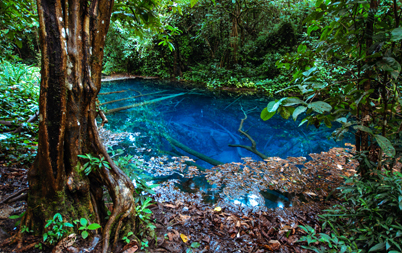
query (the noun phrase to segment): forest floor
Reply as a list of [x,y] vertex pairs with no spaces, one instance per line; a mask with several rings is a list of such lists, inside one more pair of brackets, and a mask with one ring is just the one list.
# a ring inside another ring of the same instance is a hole
[[[167,183],[159,189],[154,197],[156,201],[150,208],[153,213],[152,219],[156,228],[156,234],[157,240],[148,237],[149,247],[142,249],[134,242],[129,244],[124,248],[117,251],[126,253],[141,252],[256,252],[310,252],[302,248],[305,242],[297,242],[299,238],[307,234],[298,225],[308,225],[314,228],[319,232],[321,226],[318,221],[317,216],[324,206],[302,206],[290,208],[254,212],[250,209],[234,208],[227,207],[219,208],[203,203],[199,195],[184,193],[175,188],[173,184]],[[18,219],[9,219],[9,217],[22,214],[26,208],[26,203],[23,189],[28,188],[27,177],[27,168],[8,167],[0,163],[0,243],[18,231],[15,224]],[[42,238],[26,234],[21,245],[16,244],[0,247],[0,252],[99,252],[100,243],[96,245],[99,240],[91,239],[84,240],[78,239],[75,244],[58,250],[43,243]],[[42,250],[34,248],[42,242]]]

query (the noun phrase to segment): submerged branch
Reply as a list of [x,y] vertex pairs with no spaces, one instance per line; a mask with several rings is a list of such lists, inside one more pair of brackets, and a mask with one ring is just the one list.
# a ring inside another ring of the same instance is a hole
[[106,112],[105,114],[109,114],[114,113],[119,111],[128,109],[132,108],[146,105],[162,101],[168,99],[172,98],[186,94],[187,93],[180,93],[178,94],[177,94],[169,96],[156,99],[133,104],[126,106],[114,109],[112,109]]
[[247,118],[247,115],[245,111],[241,108],[245,116],[245,118],[241,119],[240,125],[238,129],[239,132],[245,136],[250,140],[252,145],[250,146],[235,144],[229,144],[230,147],[240,147],[250,151],[251,152],[257,155],[263,159],[267,159],[269,157],[258,151],[256,147],[256,143],[252,137],[244,131],[242,130],[244,122]]
[[104,105],[112,103],[126,100],[135,98],[140,97],[152,95],[162,93],[167,91],[160,91],[158,92],[151,93],[145,94],[143,94],[139,95],[126,98],[119,99],[106,102],[100,104],[101,106]]
[[190,148],[185,145],[174,139],[169,136],[165,135],[165,137],[171,145],[175,146],[194,156],[211,164],[215,166],[224,164],[223,163],[223,162],[218,161],[194,150]]

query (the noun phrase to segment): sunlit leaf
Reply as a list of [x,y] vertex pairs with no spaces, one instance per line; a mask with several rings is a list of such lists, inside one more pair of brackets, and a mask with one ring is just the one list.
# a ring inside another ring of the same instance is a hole
[[180,236],[183,242],[186,243],[189,239],[186,235],[182,234],[180,234]]

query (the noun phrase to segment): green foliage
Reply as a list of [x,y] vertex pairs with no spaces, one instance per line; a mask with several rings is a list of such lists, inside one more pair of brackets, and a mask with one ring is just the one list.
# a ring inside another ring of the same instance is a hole
[[90,154],[85,154],[87,155],[78,155],[78,157],[89,160],[89,161],[82,166],[82,170],[85,174],[87,177],[93,170],[94,172],[97,168],[101,169],[103,167],[109,169],[110,169],[109,163],[103,159],[105,158],[103,157],[99,158],[95,157]]
[[[304,226],[300,225],[298,226],[303,229],[308,235],[300,238],[299,241],[303,241],[307,242],[308,246],[302,246],[302,247],[313,251],[319,253],[345,253],[343,252],[351,253],[355,253],[362,252],[362,250],[357,249],[357,245],[344,236],[338,236],[333,233],[329,236],[330,235],[323,233],[319,233],[317,236],[315,229],[307,225]],[[323,245],[319,248],[309,245],[317,242],[319,242],[322,244],[327,244],[327,249]]]
[[21,227],[21,233],[33,233],[34,231],[30,229],[28,229],[30,228],[24,225]]
[[25,212],[23,212],[19,215],[13,215],[8,218],[11,219],[17,219],[19,220],[15,223],[14,227],[15,225],[15,227],[19,225],[21,220],[20,220],[25,214]]
[[[0,2],[0,16],[2,17],[0,20],[0,57],[4,59],[18,59],[23,56],[22,53],[28,47],[28,51],[35,51],[29,46],[23,45],[26,43],[35,43],[35,37],[37,36],[36,29],[40,26],[37,20],[36,7],[36,2],[31,0],[25,1],[5,0]],[[19,53],[19,57],[14,54],[18,52]]]
[[75,227],[70,223],[66,222],[63,222],[63,219],[60,213],[56,213],[53,217],[53,219],[47,221],[47,225],[46,223],[45,228],[49,228],[48,231],[43,234],[43,241],[46,242],[46,241],[51,245],[53,245],[63,238],[64,235],[68,232],[66,228],[71,228]]
[[128,234],[121,239],[127,244],[131,242],[130,241],[129,237],[133,235],[134,233],[131,231],[127,233]]
[[[14,63],[3,60],[0,63],[0,119],[11,123],[11,127],[0,123],[0,148],[3,152],[0,152],[0,158],[6,159],[9,163],[16,162],[22,164],[30,164],[35,156],[37,147],[37,122],[27,123],[26,121],[38,111],[39,85],[39,69],[37,68],[18,63]],[[19,134],[13,132],[22,124],[22,130]]]
[[79,219],[81,220],[76,220],[72,223],[77,224],[78,224],[81,226],[77,229],[80,231],[81,231],[81,235],[83,239],[86,239],[88,236],[89,235],[88,230],[92,230],[90,231],[96,230],[102,227],[99,224],[95,223],[89,224],[87,219],[83,218]]
[[[307,114],[302,123],[314,124],[317,128],[322,123],[329,127],[336,121],[343,125],[334,132],[333,136],[340,140],[346,132],[351,131],[356,134],[357,149],[360,153],[358,158],[361,164],[359,170],[364,174],[369,168],[386,166],[390,168],[395,163],[395,159],[401,155],[401,143],[399,135],[401,118],[397,112],[400,105],[400,80],[398,79],[401,68],[399,61],[401,54],[398,48],[401,44],[397,19],[394,15],[397,11],[391,2],[383,1],[378,7],[372,6],[368,3],[344,1],[335,4],[331,2],[317,1],[316,10],[305,19],[308,24],[307,34],[312,35],[310,39],[299,45],[296,53],[289,54],[277,63],[278,67],[292,71],[293,75],[294,88],[298,88],[303,95],[303,99],[296,103],[290,104],[280,104],[273,110],[269,111],[279,113],[286,119],[291,115],[295,120],[302,112]],[[377,157],[368,157],[369,147],[378,146],[382,149]]]
[[190,247],[186,249],[186,253],[191,253],[195,251],[195,250],[201,246],[202,245],[198,242],[194,242],[192,243],[191,243]]
[[321,233],[320,236],[315,235],[314,229],[307,227],[303,228],[309,235],[300,239],[311,243],[315,240],[326,243],[331,250],[327,251],[310,246],[308,248],[318,252],[401,252],[402,250],[402,175],[400,172],[378,171],[373,171],[369,179],[362,181],[357,177],[353,177],[346,180],[347,185],[340,187],[343,203],[328,210],[320,216],[323,222],[323,229],[329,229],[328,234]]

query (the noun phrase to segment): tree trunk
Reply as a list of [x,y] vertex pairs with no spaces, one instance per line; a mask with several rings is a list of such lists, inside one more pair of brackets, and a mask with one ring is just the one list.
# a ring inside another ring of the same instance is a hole
[[[42,56],[39,127],[38,153],[34,163],[28,174],[30,189],[28,195],[28,207],[22,224],[34,230],[36,234],[42,234],[47,220],[51,219],[55,213],[61,213],[65,222],[71,222],[76,219],[85,218],[92,223],[95,222],[101,224],[103,239],[102,252],[110,251],[111,232],[115,233],[113,240],[115,244],[124,219],[126,225],[134,227],[135,213],[135,205],[133,196],[134,188],[129,178],[112,162],[99,138],[96,121],[97,111],[95,101],[101,87],[101,72],[104,46],[114,0],[37,0],[40,29],[40,37]],[[110,170],[103,167],[95,169],[87,176],[82,172],[81,164],[88,162],[76,156],[89,153],[96,157],[104,157],[110,164]],[[107,189],[113,201],[114,207],[109,219],[105,219],[107,214],[103,199],[103,186]]]

